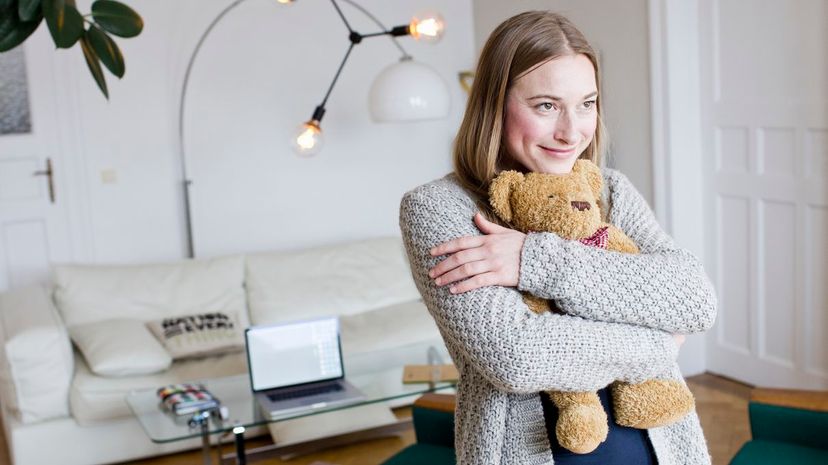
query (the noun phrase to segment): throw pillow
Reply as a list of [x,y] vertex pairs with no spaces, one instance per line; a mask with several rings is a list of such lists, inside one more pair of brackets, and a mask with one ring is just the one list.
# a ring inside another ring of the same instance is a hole
[[170,367],[172,358],[140,320],[122,319],[114,319],[92,323],[76,325],[69,328],[70,337],[80,351],[92,371],[100,376],[119,377],[149,374],[162,371]]
[[239,351],[244,349],[244,338],[236,313],[210,312],[201,314],[174,317],[170,317],[146,323],[150,329],[167,350],[174,360]]

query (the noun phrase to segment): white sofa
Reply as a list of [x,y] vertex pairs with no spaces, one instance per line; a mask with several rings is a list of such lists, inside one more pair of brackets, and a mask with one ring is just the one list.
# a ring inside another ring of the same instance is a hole
[[246,373],[246,360],[243,352],[176,362],[166,371],[142,376],[102,377],[92,372],[79,352],[74,350],[66,329],[74,325],[118,318],[148,320],[215,310],[241,313],[243,324],[263,324],[330,314],[340,314],[343,352],[383,354],[384,349],[424,342],[440,342],[440,336],[413,283],[400,239],[382,238],[291,252],[261,253],[140,266],[54,265],[53,286],[17,289],[0,295],[0,401],[3,423],[12,462],[17,465],[59,463],[63,465],[117,462],[200,446],[198,439],[163,445],[152,443],[128,410],[123,397],[130,389],[155,388],[170,383]]

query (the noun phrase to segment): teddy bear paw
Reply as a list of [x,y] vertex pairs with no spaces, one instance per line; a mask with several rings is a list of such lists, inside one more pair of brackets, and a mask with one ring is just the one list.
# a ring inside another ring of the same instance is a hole
[[563,447],[575,453],[584,454],[594,451],[606,438],[608,433],[608,420],[604,409],[589,405],[577,405],[560,410],[556,428],[556,434],[559,444]]
[[642,383],[635,384],[617,383],[613,385],[612,392],[616,424],[641,429],[646,429],[663,426],[673,423],[691,412],[694,408],[694,398],[690,392],[684,384],[674,380],[648,380]]

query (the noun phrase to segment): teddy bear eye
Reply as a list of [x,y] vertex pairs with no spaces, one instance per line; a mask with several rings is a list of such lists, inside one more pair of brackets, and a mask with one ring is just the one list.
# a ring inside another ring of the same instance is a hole
[[555,195],[553,194],[551,194],[547,197],[550,199],[556,198],[555,197]]

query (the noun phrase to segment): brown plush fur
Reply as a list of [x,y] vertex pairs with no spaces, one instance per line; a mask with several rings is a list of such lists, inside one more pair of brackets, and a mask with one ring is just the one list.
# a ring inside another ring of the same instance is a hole
[[[589,238],[602,227],[608,227],[607,249],[627,253],[639,253],[637,246],[625,233],[613,225],[602,221],[600,206],[602,178],[599,168],[588,160],[577,160],[571,173],[564,175],[504,171],[497,176],[490,186],[490,202],[496,214],[516,229],[526,232],[552,232],[565,239],[576,240]],[[616,424],[638,428],[651,428],[673,423],[694,409],[694,399],[684,383],[672,380],[649,380],[639,384],[615,383],[611,386]],[[550,398],[560,411],[555,435],[562,446],[576,453],[589,453],[607,438],[607,418],[596,392],[548,392]],[[555,309],[547,300],[524,293],[524,300],[532,311],[539,313]]]

